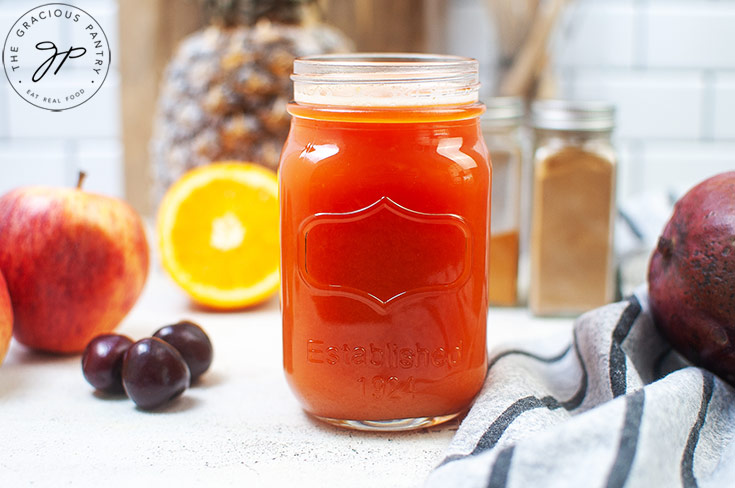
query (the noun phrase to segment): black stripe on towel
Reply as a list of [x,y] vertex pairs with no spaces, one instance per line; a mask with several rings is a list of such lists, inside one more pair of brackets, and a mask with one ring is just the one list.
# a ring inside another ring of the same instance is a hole
[[698,442],[701,429],[703,426],[707,415],[708,407],[712,397],[714,386],[714,379],[712,374],[706,371],[702,371],[703,378],[702,397],[700,407],[696,421],[689,433],[688,439],[683,454],[681,464],[681,475],[682,483],[685,488],[693,488],[698,486],[693,470],[694,455]]
[[501,451],[496,458],[495,462],[493,464],[487,486],[489,488],[505,488],[507,484],[511,461],[512,459],[515,447],[513,446],[509,446]]
[[[437,468],[459,459],[474,455],[494,447],[507,429],[521,414],[531,410],[544,407],[550,410],[555,410],[563,407],[567,410],[571,410],[577,407],[582,403],[587,391],[588,375],[587,369],[582,357],[577,339],[576,330],[573,330],[574,338],[573,344],[575,352],[579,361],[582,372],[580,384],[575,394],[568,400],[561,402],[551,396],[547,396],[540,399],[534,396],[528,396],[517,400],[493,421],[480,438],[470,454],[457,454],[448,456],[439,464]],[[563,358],[569,348],[562,353],[544,362],[552,362]],[[536,357],[529,353],[522,352],[527,356]],[[500,357],[493,361],[494,365]]]
[[613,397],[617,397],[626,393],[627,385],[627,375],[626,356],[622,348],[622,344],[629,333],[634,323],[641,311],[641,306],[639,300],[634,296],[628,298],[629,303],[622,313],[613,331],[609,356],[609,371],[610,383]]
[[587,386],[587,370],[581,355],[576,335],[576,331],[574,331],[574,348],[582,369],[582,378],[577,391],[571,399],[561,402],[551,396],[546,396],[540,399],[534,396],[530,396],[519,399],[510,406],[499,416],[495,419],[482,436],[473,450],[472,454],[493,448],[507,429],[519,416],[527,411],[539,408],[545,407],[550,410],[555,410],[562,407],[568,410],[573,409],[580,405],[586,394]]
[[607,488],[618,488],[623,487],[630,473],[636,453],[645,400],[645,391],[642,388],[633,394],[626,397],[626,405],[624,423],[622,429],[618,452],[607,481]]
[[469,456],[476,455],[480,453],[493,448],[497,443],[509,426],[522,414],[533,409],[545,407],[551,410],[556,410],[562,406],[555,398],[548,396],[541,399],[533,396],[529,396],[520,399],[515,402],[493,421],[480,438],[472,451],[468,454],[456,454],[448,456],[437,466],[437,468],[449,463]]
[[556,410],[562,406],[554,397],[547,396],[540,399],[534,396],[529,396],[520,399],[515,402],[509,407],[499,416],[493,422],[482,435],[472,452],[473,455],[486,450],[492,449],[497,443],[507,429],[521,414],[534,409],[545,407],[550,410]]
[[502,358],[512,355],[520,355],[528,357],[544,363],[553,363],[565,357],[572,348],[571,344],[557,355],[549,358],[540,356],[524,350],[515,349],[504,351],[493,358],[488,365],[488,371]]

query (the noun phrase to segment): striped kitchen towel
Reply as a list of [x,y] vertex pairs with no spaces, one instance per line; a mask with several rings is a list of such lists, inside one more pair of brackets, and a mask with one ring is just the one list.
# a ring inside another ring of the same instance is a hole
[[518,345],[492,353],[486,384],[452,441],[444,459],[428,478],[427,487],[697,487],[735,487],[735,390],[708,371],[686,365],[658,333],[651,319],[645,290],[640,290],[629,299],[588,312],[575,321],[572,337]]

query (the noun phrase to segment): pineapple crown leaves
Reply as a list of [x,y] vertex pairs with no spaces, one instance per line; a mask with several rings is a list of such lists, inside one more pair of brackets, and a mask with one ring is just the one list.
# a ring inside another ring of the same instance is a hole
[[208,14],[211,22],[229,27],[244,24],[252,24],[261,18],[265,18],[286,23],[295,23],[301,20],[300,6],[316,3],[316,0],[197,0],[204,12]]

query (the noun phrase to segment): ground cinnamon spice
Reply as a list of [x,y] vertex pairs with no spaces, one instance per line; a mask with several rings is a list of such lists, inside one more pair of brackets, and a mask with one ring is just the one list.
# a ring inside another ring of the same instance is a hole
[[517,230],[496,234],[491,234],[490,243],[490,252],[489,299],[491,304],[506,306],[516,305],[517,299],[518,260],[519,250],[519,232]]
[[530,306],[534,313],[543,315],[579,313],[609,302],[613,299],[612,238],[613,198],[615,175],[614,161],[580,146],[564,146],[537,161],[534,177],[534,189],[531,243],[531,271]]

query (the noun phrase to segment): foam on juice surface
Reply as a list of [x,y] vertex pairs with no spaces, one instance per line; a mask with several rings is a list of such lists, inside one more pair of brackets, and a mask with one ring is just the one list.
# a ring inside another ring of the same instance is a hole
[[470,104],[478,101],[477,89],[473,87],[448,86],[446,82],[438,83],[436,81],[403,83],[402,82],[361,84],[351,83],[300,83],[296,81],[294,85],[295,102],[309,104],[354,107],[417,107],[422,106]]

